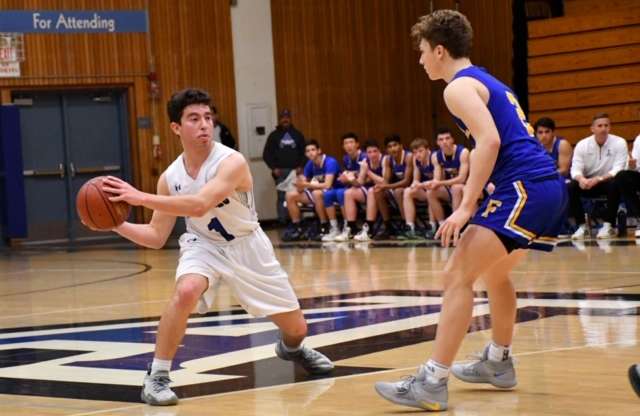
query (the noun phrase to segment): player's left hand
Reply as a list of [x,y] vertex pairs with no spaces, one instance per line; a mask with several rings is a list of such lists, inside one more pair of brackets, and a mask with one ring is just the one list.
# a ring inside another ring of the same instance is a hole
[[435,235],[436,240],[440,238],[442,247],[448,247],[451,241],[455,247],[459,239],[461,230],[471,217],[473,213],[473,209],[468,209],[461,206],[451,214],[440,226]]
[[111,176],[108,176],[106,180],[103,183],[103,191],[116,195],[108,198],[111,202],[124,201],[133,206],[139,206],[143,204],[144,197],[144,193],[140,191],[128,183],[119,178]]

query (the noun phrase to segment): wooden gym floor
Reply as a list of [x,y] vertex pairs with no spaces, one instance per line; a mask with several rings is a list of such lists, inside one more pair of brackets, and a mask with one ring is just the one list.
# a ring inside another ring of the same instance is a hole
[[[157,251],[136,249],[127,244],[77,249],[36,248],[0,252],[0,414],[5,415],[384,415],[411,414],[415,411],[387,404],[373,392],[374,381],[393,380],[410,373],[429,356],[440,306],[439,272],[451,251],[426,243],[418,244],[384,244],[278,245],[277,254],[302,301],[312,334],[306,342],[335,359],[337,367],[333,377],[312,379],[273,356],[274,326],[264,320],[252,318],[239,309],[225,285],[221,287],[214,310],[205,316],[193,316],[172,372],[175,389],[183,399],[177,407],[155,408],[137,402],[144,369],[152,354],[157,320],[172,290],[177,251],[173,248]],[[532,252],[512,276],[520,299],[514,351],[517,358],[518,388],[508,392],[450,381],[450,415],[640,415],[640,401],[629,387],[625,372],[630,364],[640,361],[638,330],[640,307],[640,248],[633,239],[604,242],[566,243],[551,254]],[[478,284],[474,320],[458,358],[481,350],[490,337],[487,300]]]

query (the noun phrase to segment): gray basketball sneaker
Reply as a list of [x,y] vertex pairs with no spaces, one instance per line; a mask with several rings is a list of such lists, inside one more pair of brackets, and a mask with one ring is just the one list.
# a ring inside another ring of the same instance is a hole
[[459,363],[454,363],[451,367],[451,373],[457,378],[463,381],[471,383],[488,383],[496,387],[507,389],[515,387],[517,383],[512,357],[500,362],[496,361],[492,361],[488,359],[489,346],[487,346],[481,355],[472,356],[473,360],[469,362]]
[[150,365],[149,369],[145,377],[141,394],[141,400],[146,403],[153,406],[166,406],[178,404],[178,398],[174,392],[169,387],[170,382],[169,373],[166,371],[159,371],[151,375]]
[[315,375],[320,375],[330,373],[334,368],[334,364],[323,354],[313,349],[303,346],[297,351],[293,352],[289,352],[285,349],[281,340],[276,344],[275,351],[277,356],[282,359],[288,361],[292,361],[300,365],[309,373]]
[[380,396],[389,401],[396,404],[432,411],[443,411],[447,409],[448,401],[448,396],[447,379],[442,379],[436,383],[431,383],[426,380],[426,372],[423,365],[421,365],[416,376],[407,376],[397,382],[376,382],[375,389]]

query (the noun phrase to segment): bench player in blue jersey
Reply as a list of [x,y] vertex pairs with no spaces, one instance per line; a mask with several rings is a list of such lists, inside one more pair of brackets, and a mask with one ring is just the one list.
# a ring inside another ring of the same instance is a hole
[[570,169],[573,150],[571,144],[566,140],[561,137],[555,135],[555,123],[553,119],[547,117],[543,117],[534,122],[534,128],[536,136],[554,161],[560,175],[564,177],[570,181]]
[[[483,69],[475,66],[470,61],[472,30],[467,18],[459,12],[451,10],[437,10],[419,19],[411,31],[421,53],[419,61],[431,80],[445,80],[444,99],[457,124],[475,143],[473,159],[460,206],[441,225],[436,234],[445,246],[452,240],[455,248],[446,265],[443,274],[444,287],[443,304],[430,359],[418,369],[417,375],[394,383],[376,383],[376,390],[384,398],[397,404],[435,411],[445,410],[448,405],[448,379],[450,370],[458,379],[473,383],[487,383],[500,388],[513,388],[516,384],[511,348],[516,312],[515,291],[509,276],[510,272],[523,258],[527,249],[552,250],[563,221],[563,213],[568,199],[565,184],[558,174],[552,160],[537,140],[513,92]],[[480,278],[484,281],[489,297],[492,328],[492,340],[478,359],[469,363],[452,365],[472,318],[474,282]],[[484,187],[490,180],[495,186],[495,192],[476,210],[476,202]],[[461,231],[467,222],[471,222],[462,235]]]
[[[403,206],[405,222],[405,231],[397,238],[400,240],[420,240],[424,239],[426,230],[420,230],[416,231],[415,218],[416,220],[416,205],[415,201],[427,202],[428,193],[428,189],[434,178],[434,166],[432,162],[432,154],[427,140],[423,138],[416,138],[411,142],[410,146],[413,156],[413,179],[411,185],[403,190]],[[429,238],[433,237],[435,233],[435,224],[433,224],[433,216],[429,206],[429,219],[431,226]]]
[[427,198],[436,222],[441,223],[445,217],[443,202],[448,203],[454,211],[462,201],[464,187],[469,171],[469,150],[460,145],[456,144],[451,132],[448,128],[439,128],[436,133],[436,139],[439,149],[435,151],[432,157],[432,161],[434,168],[434,179],[429,185]]
[[300,240],[303,236],[303,231],[301,225],[301,212],[298,203],[313,206],[320,222],[321,234],[328,232],[328,224],[324,202],[324,193],[333,187],[334,182],[340,171],[337,159],[323,153],[318,142],[312,138],[305,144],[305,155],[309,159],[303,170],[303,174],[298,177],[295,189],[286,193],[287,208],[292,222],[283,236],[284,240],[291,241]]
[[385,138],[384,143],[388,154],[383,158],[383,172],[384,182],[381,184],[376,184],[373,189],[377,205],[384,222],[384,227],[380,229],[374,238],[382,240],[389,238],[395,233],[391,226],[391,219],[390,204],[396,207],[403,217],[402,202],[402,197],[404,189],[411,184],[413,176],[413,158],[412,153],[404,149],[400,136],[396,134],[391,134]]
[[339,230],[336,214],[336,209],[335,205],[338,204],[342,211],[343,218],[346,218],[345,205],[345,193],[353,186],[357,184],[357,178],[361,167],[360,163],[366,159],[366,153],[360,149],[360,145],[357,134],[350,132],[342,135],[342,145],[345,152],[343,159],[343,170],[337,178],[334,188],[324,192],[324,203],[326,211],[330,224],[330,232],[322,237],[322,241],[328,242],[333,241],[345,241],[349,239],[350,235],[350,230],[345,222],[342,231]]
[[[361,166],[357,176],[357,181],[350,188],[346,190],[344,199],[345,203],[345,218],[347,222],[346,228],[341,235],[337,236],[335,241],[346,241],[353,235],[354,240],[362,242],[370,240],[369,231],[373,229],[373,225],[376,219],[378,211],[374,192],[371,191],[375,185],[384,183],[383,172],[383,155],[377,142],[375,139],[370,139],[365,142],[364,147],[366,154],[366,158],[358,164]],[[366,222],[356,235],[357,204],[361,203],[366,205]]]

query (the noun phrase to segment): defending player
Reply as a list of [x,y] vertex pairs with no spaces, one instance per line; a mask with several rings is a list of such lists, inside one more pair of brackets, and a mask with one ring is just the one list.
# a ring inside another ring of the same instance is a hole
[[159,178],[157,195],[141,192],[118,178],[110,177],[103,190],[116,194],[112,201],[125,201],[134,206],[144,206],[154,211],[150,224],[135,224],[126,222],[114,229],[120,235],[142,246],[159,249],[164,245],[179,215],[186,218],[187,232],[180,237],[180,257],[176,273],[176,284],[174,293],[162,315],[158,329],[155,356],[143,383],[142,400],[151,405],[169,405],[177,403],[178,398],[169,387],[171,362],[184,335],[188,317],[193,310],[204,313],[210,308],[217,283],[222,279],[230,286],[244,309],[255,316],[268,316],[281,330],[281,338],[276,345],[277,357],[299,363],[309,372],[314,374],[327,373],[333,369],[332,361],[318,352],[301,344],[307,333],[306,323],[287,275],[276,259],[271,243],[259,225],[254,205],[253,182],[247,162],[240,153],[212,140],[213,121],[208,94],[202,90],[186,89],[173,95],[167,105],[172,130],[181,140],[183,152]]
[[[511,388],[517,384],[511,354],[511,347],[516,311],[516,295],[508,273],[522,260],[527,249],[552,250],[563,220],[562,215],[567,201],[566,188],[559,176],[552,160],[533,136],[533,131],[511,90],[483,69],[473,65],[470,61],[472,30],[467,18],[459,12],[451,10],[438,10],[421,18],[412,28],[412,35],[421,51],[420,62],[431,80],[442,79],[448,83],[444,91],[444,101],[460,127],[476,144],[473,161],[460,206],[440,226],[437,235],[446,247],[451,240],[456,246],[445,267],[443,305],[431,358],[418,369],[417,375],[395,383],[376,383],[376,390],[384,398],[398,404],[435,411],[444,410],[448,407],[447,383],[451,364],[469,327],[473,305],[473,284],[479,278],[483,279],[488,290],[492,327],[492,341],[479,359],[470,363],[454,365],[450,371],[459,379],[473,383],[488,383],[501,388]],[[490,181],[495,184],[495,191],[476,212],[476,203],[483,187]],[[470,224],[461,237],[459,232],[470,219]]]

